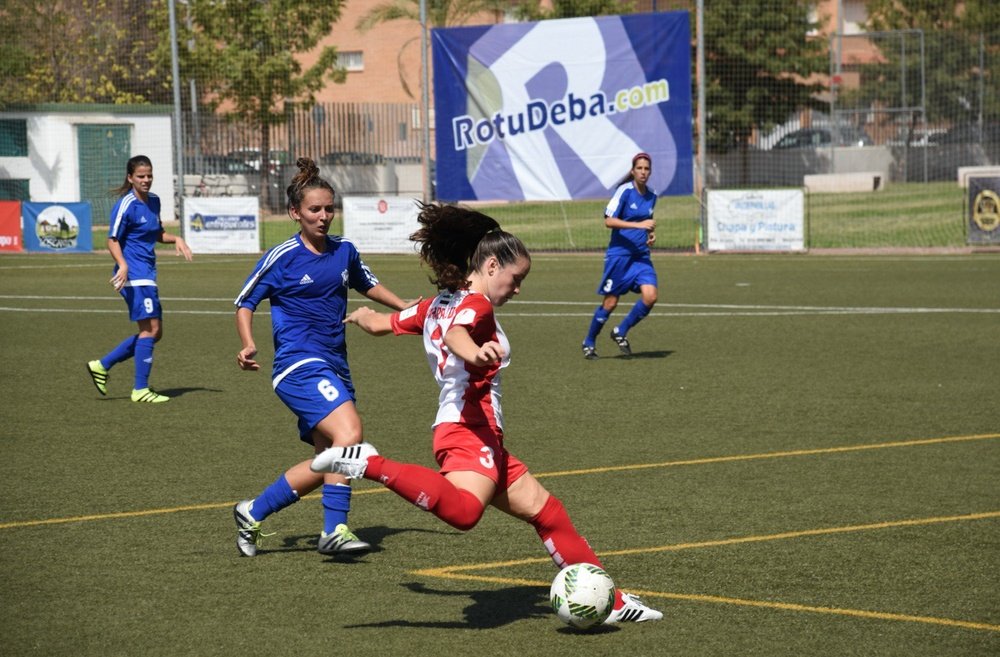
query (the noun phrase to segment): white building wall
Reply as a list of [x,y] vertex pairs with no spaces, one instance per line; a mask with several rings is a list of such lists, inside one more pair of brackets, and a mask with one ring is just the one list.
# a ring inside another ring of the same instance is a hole
[[[0,118],[27,120],[28,157],[0,157],[0,179],[29,179],[30,200],[36,202],[80,202],[80,157],[77,133],[77,125],[130,125],[130,138],[131,156],[140,154],[147,155],[153,163],[154,175],[153,192],[160,196],[162,204],[161,217],[165,222],[175,219],[175,211],[171,119],[169,115],[138,114],[94,112],[0,112]],[[94,223],[107,223],[108,217],[93,216]],[[125,180],[126,160],[121,165],[121,181]]]

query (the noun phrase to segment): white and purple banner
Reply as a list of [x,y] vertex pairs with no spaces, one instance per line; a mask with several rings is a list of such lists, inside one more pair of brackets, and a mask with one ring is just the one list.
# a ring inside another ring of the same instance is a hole
[[590,17],[476,27],[441,28],[432,31],[438,198],[449,201],[474,200],[562,200],[607,197],[630,168],[632,156],[641,150],[652,155],[651,187],[660,195],[688,195],[693,189],[690,25],[687,11],[620,16]]
[[709,251],[805,251],[805,215],[804,192],[800,189],[727,190],[707,190],[705,204],[707,215],[707,246]]
[[194,254],[211,253],[260,253],[260,235],[259,198],[254,196],[247,197],[185,197],[183,203],[184,211],[183,226],[185,239]]

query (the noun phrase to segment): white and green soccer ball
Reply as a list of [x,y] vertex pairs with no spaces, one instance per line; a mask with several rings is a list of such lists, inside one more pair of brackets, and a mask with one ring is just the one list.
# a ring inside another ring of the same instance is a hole
[[554,578],[550,590],[550,603],[557,616],[565,623],[579,629],[585,629],[602,623],[612,612],[615,599],[615,585],[610,576],[598,566],[586,563],[579,563],[563,568]]

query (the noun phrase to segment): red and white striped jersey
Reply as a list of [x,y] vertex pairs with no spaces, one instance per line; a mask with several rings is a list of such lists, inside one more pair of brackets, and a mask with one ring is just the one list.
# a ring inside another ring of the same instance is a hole
[[[434,376],[440,387],[439,407],[434,426],[446,422],[455,422],[470,425],[489,425],[502,431],[503,421],[500,401],[501,397],[500,370],[508,365],[510,360],[510,346],[507,338],[496,320],[493,307],[486,296],[469,290],[460,290],[454,293],[445,290],[433,298],[393,314],[391,320],[393,332],[397,335],[407,334],[422,335],[428,360]],[[493,340],[501,345],[505,354],[501,363],[483,367],[469,364],[448,351],[443,336],[454,326],[463,326],[478,346]]]

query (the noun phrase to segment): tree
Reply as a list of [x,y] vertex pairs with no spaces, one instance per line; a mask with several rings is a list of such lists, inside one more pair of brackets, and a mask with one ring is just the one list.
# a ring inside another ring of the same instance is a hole
[[[1000,66],[1000,4],[992,0],[938,0],[932,3],[921,0],[868,0],[867,30],[874,31],[923,30],[924,56],[921,62],[917,38],[910,34],[906,47],[881,47],[884,61],[867,66],[862,71],[862,84],[853,100],[861,105],[891,107],[916,105],[922,80],[926,87],[926,119],[933,123],[969,124],[978,122],[981,114],[1000,119],[1000,98],[997,71]],[[917,116],[913,114],[910,124],[910,136]]]
[[56,0],[46,3],[11,0],[0,11],[0,87],[3,103],[95,103],[134,104],[170,102],[169,65],[165,68],[156,53],[160,39],[153,27],[155,16],[165,11],[166,0]]
[[612,0],[553,0],[546,2],[539,0],[528,0],[518,4],[516,12],[518,16],[524,20],[539,20],[608,15],[631,14],[634,10],[634,3],[630,1]]
[[816,96],[825,86],[815,80],[817,75],[829,71],[824,42],[807,35],[819,26],[809,20],[807,2],[776,3],[771,0],[713,0],[704,17],[705,71],[707,118],[706,141],[711,150],[725,150],[736,145],[745,153],[755,128],[764,129],[783,122],[794,112],[807,107],[824,108]]
[[188,0],[194,32],[181,37],[193,37],[193,48],[180,51],[186,66],[184,76],[193,75],[213,108],[229,105],[234,115],[243,119],[260,132],[262,202],[268,206],[269,181],[270,126],[285,122],[287,104],[293,102],[309,105],[315,102],[315,94],[329,82],[343,83],[347,73],[338,66],[336,47],[326,46],[320,50],[315,64],[305,70],[296,55],[313,51],[340,17],[344,0]]
[[[508,0],[426,0],[425,8],[428,27],[441,27],[463,25],[479,16],[502,14],[512,3]],[[356,28],[361,32],[366,32],[383,23],[401,20],[420,23],[420,0],[387,0],[371,9],[357,21]],[[405,93],[411,98],[415,98],[406,79],[406,73],[403,63],[403,54],[408,46],[417,41],[420,37],[412,37],[401,44],[397,54],[397,69],[401,85]]]

